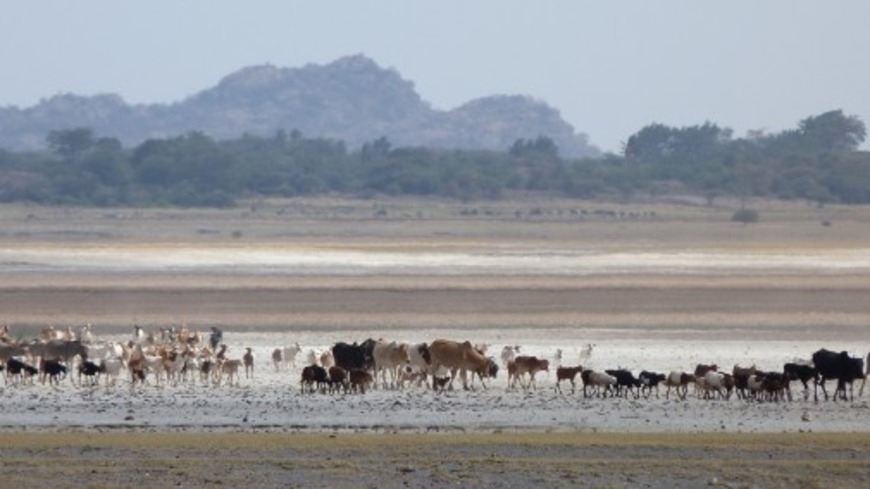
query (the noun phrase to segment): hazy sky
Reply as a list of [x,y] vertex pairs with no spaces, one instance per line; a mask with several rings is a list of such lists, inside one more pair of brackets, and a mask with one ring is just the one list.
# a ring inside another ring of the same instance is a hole
[[362,53],[413,82],[421,97],[437,109],[448,110],[475,98],[497,94],[526,94],[557,107],[565,119],[603,150],[619,151],[621,141],[653,121],[680,127],[709,121],[733,129],[738,137],[755,128],[775,132],[794,127],[800,119],[837,108],[870,124],[870,1],[734,0],[725,2],[677,1],[527,1],[497,0],[453,1],[295,1],[151,0],[138,2],[115,0],[5,1],[0,18],[0,106],[28,107],[59,92],[86,95],[115,92],[131,103],[170,103],[215,85],[224,76],[246,66],[268,63],[285,68],[328,63],[342,56]]

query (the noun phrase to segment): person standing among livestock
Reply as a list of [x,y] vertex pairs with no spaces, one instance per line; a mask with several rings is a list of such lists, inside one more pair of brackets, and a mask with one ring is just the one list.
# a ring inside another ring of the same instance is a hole
[[222,330],[214,326],[211,327],[212,332],[209,339],[209,343],[213,351],[216,350],[222,341]]

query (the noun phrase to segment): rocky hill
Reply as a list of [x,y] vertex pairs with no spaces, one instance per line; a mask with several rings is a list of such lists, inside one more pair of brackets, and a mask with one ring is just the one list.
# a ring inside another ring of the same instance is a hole
[[219,139],[237,138],[244,133],[269,136],[280,130],[299,130],[307,137],[325,137],[343,140],[352,148],[385,136],[395,146],[422,146],[470,149],[478,148],[504,150],[521,138],[549,137],[555,141],[563,156],[594,156],[600,151],[588,143],[588,138],[562,119],[557,110],[528,96],[493,96],[476,99],[450,111],[433,110],[416,92],[413,83],[404,79],[394,70],[382,68],[363,54],[341,58],[327,65],[308,65],[301,68],[280,68],[269,65],[247,67],[225,77],[216,85],[179,102],[169,104],[127,105],[120,96],[110,94],[85,97],[69,94],[53,96],[30,108],[0,107],[0,147],[12,150],[30,150],[44,147],[45,136],[51,130],[88,127],[98,136],[116,137],[130,147],[150,138],[165,138],[197,130]]

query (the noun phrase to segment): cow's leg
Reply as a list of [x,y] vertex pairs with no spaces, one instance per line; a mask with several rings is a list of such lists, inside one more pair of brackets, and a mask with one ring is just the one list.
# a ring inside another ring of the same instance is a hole
[[389,369],[390,377],[390,389],[396,390],[397,386],[396,382],[397,378],[397,372],[396,368],[398,368],[394,366]]
[[825,397],[825,400],[828,400],[828,395],[826,391],[824,383],[825,383],[825,378],[823,377],[816,381],[815,386],[815,401],[818,402],[818,398],[817,393],[818,388],[821,387],[822,390]]

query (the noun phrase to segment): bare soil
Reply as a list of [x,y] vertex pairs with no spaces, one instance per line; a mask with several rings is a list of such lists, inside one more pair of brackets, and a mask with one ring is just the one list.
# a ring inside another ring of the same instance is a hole
[[338,329],[430,328],[607,328],[675,330],[700,330],[706,337],[727,336],[731,327],[750,328],[760,337],[772,338],[786,333],[791,339],[817,339],[821,341],[870,339],[870,276],[707,277],[703,276],[681,277],[629,276],[613,277],[341,277],[313,278],[224,275],[157,275],[115,274],[108,276],[29,276],[0,283],[0,308],[4,319],[19,335],[32,336],[47,325],[77,327],[91,322],[96,333],[116,334],[130,331],[134,323],[150,329],[186,323],[192,328],[205,330],[216,325],[228,331],[326,331]]

